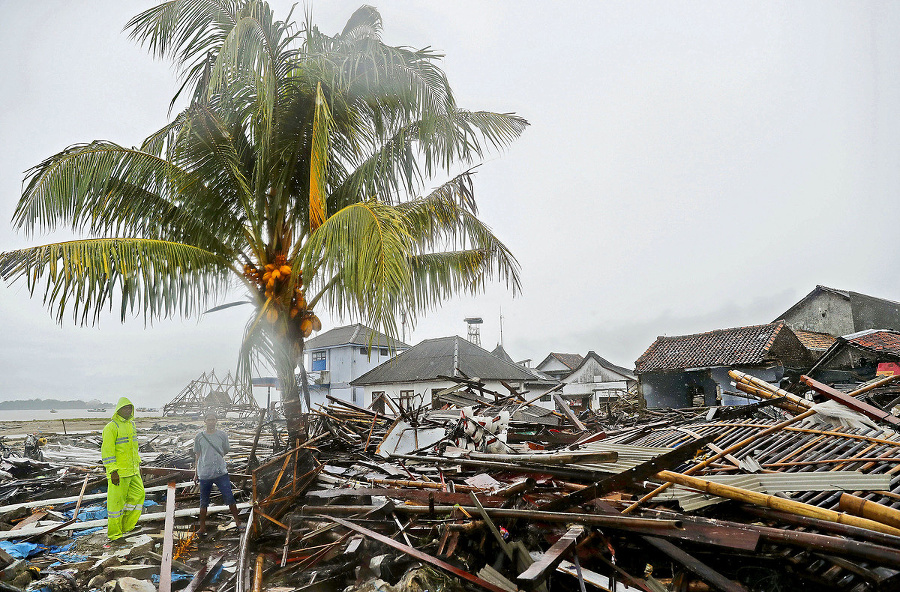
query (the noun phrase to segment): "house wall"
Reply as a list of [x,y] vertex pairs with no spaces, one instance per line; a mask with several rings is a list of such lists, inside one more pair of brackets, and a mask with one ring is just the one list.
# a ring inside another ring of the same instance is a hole
[[870,329],[885,329],[900,331],[900,304],[868,296],[850,291],[850,302],[852,313],[854,332]]
[[829,292],[821,291],[802,305],[785,315],[784,319],[790,327],[808,331],[826,333],[837,336],[846,335],[854,332],[854,321],[850,301],[842,296]]
[[807,370],[812,367],[820,354],[812,352],[805,347],[796,335],[789,329],[782,328],[776,337],[774,342],[769,350],[768,357],[772,359],[777,360],[784,366],[805,372]]
[[360,387],[352,387],[349,383],[370,370],[390,359],[402,351],[396,350],[392,353],[390,349],[373,347],[369,356],[369,349],[364,346],[346,344],[340,346],[322,349],[315,349],[308,352],[307,368],[313,368],[312,356],[316,352],[324,351],[326,356],[325,370],[328,374],[322,375],[311,371],[311,380],[323,387],[327,388],[332,396],[361,405],[365,396],[365,390]]
[[[755,402],[756,399],[743,397],[741,392],[731,385],[732,380],[728,373],[730,367],[719,367],[707,369],[669,372],[650,372],[639,375],[641,392],[649,408],[683,408],[693,406],[693,393],[702,391],[704,398],[704,405],[712,406],[717,404],[717,395],[721,395],[721,405],[741,405]],[[780,365],[767,368],[748,368],[740,367],[736,369],[769,382],[778,383],[784,375],[784,369]],[[738,393],[731,396],[728,391]]]

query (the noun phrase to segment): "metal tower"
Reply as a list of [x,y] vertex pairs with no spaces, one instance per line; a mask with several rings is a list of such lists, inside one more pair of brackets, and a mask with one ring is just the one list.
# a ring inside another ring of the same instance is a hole
[[480,326],[483,322],[483,318],[474,317],[470,317],[463,320],[468,324],[468,330],[467,339],[472,343],[481,347],[480,330]]

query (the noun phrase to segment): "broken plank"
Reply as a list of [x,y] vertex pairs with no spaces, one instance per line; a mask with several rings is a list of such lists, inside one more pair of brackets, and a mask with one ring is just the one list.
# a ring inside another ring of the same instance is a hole
[[225,555],[218,555],[210,558],[207,562],[194,576],[189,584],[184,590],[184,592],[197,592],[203,588],[208,582],[209,578],[215,573],[217,568],[223,562]]
[[584,530],[583,526],[573,526],[537,560],[526,570],[518,575],[517,580],[529,587],[531,587],[545,579],[549,571],[554,570],[557,565],[562,561],[564,555],[574,548],[578,538],[583,534]]
[[557,393],[553,393],[552,396],[557,407],[576,427],[579,430],[583,432],[587,430],[586,426],[577,418],[568,403]]
[[173,481],[168,484],[164,529],[164,536],[162,552],[162,559],[160,571],[160,579],[159,592],[171,592],[171,573],[174,543],[173,538],[175,503],[176,483]]
[[[581,567],[581,574],[584,582],[593,586],[601,590],[609,592],[613,590],[613,584],[615,584],[614,592],[640,592],[640,588],[635,588],[621,582],[614,582],[608,577],[591,570]],[[578,576],[575,564],[569,561],[563,560],[556,569],[557,572],[564,573],[577,578]]]
[[725,592],[747,592],[746,588],[740,584],[724,576],[710,567],[668,541],[656,537],[644,536],[643,540],[711,585],[716,589]]
[[862,414],[870,418],[887,422],[894,426],[900,426],[900,418],[895,417],[890,413],[868,404],[848,394],[837,390],[808,376],[804,375],[799,379],[812,389],[830,399],[838,402],[849,408]]

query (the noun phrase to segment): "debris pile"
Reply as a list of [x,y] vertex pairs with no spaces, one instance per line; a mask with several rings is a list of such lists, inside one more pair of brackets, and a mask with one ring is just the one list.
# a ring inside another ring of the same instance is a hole
[[[288,445],[282,420],[257,419],[227,424],[233,446],[226,459],[242,513],[240,526],[224,524],[207,540],[195,535],[198,492],[190,477],[190,441],[200,426],[156,426],[142,434],[148,504],[138,528],[119,545],[106,546],[103,481],[94,435],[71,440],[51,435],[40,461],[8,453],[0,468],[11,476],[0,482],[0,550],[0,590],[208,590],[245,592],[419,590],[513,590],[588,589],[615,591],[784,590],[801,585],[815,590],[893,590],[900,582],[900,445],[896,418],[881,407],[897,404],[890,377],[858,385],[826,385],[807,378],[789,391],[734,371],[734,387],[760,400],[742,407],[652,411],[632,405],[576,416],[560,397],[554,411],[534,404],[553,393],[490,392],[476,379],[457,379],[454,387],[435,394],[433,405],[409,410],[388,399],[382,412],[337,399],[310,414],[308,440]],[[227,507],[212,505],[209,512],[227,517]]]

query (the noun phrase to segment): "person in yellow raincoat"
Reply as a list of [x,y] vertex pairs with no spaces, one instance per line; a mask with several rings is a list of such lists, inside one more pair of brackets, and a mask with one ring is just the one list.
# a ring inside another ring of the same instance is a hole
[[111,421],[105,427],[102,435],[101,456],[108,479],[107,511],[108,515],[108,538],[112,541],[120,538],[127,532],[134,528],[141,514],[145,498],[145,491],[140,472],[140,460],[134,420],[134,406],[128,398],[122,396],[117,405]]

